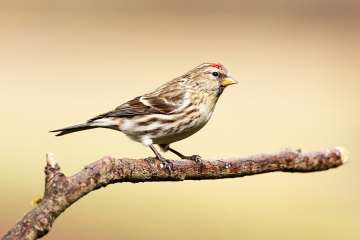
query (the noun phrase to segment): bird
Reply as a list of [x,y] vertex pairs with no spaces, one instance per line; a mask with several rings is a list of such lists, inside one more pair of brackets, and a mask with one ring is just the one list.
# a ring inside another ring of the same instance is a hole
[[171,147],[170,144],[184,139],[191,136],[205,126],[210,119],[214,111],[216,103],[226,87],[239,82],[230,77],[228,71],[225,66],[219,63],[202,63],[184,74],[169,81],[152,91],[134,98],[120,105],[113,110],[107,112],[96,116],[83,123],[62,128],[50,131],[56,133],[56,136],[61,136],[75,132],[97,128],[106,128],[116,130],[122,132],[134,141],[141,143],[145,146],[150,148],[158,160],[169,163],[170,161],[161,155],[154,145],[158,145],[163,152],[170,151],[182,159],[192,160],[197,162],[202,160],[199,155],[184,155]]

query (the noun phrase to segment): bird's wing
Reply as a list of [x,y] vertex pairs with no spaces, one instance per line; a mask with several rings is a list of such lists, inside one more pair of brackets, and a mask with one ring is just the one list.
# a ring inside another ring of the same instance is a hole
[[180,108],[187,102],[185,96],[185,90],[180,88],[176,89],[161,88],[153,92],[140,96],[139,96],[119,106],[112,111],[99,115],[89,120],[89,122],[102,118],[113,117],[131,117],[139,115],[156,114],[170,114],[176,112]]

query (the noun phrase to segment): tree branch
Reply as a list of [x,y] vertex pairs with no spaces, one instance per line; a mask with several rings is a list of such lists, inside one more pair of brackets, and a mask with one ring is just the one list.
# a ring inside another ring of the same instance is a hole
[[294,151],[289,150],[274,154],[265,154],[243,158],[231,158],[212,161],[204,160],[200,163],[196,163],[188,160],[180,160],[174,161],[169,165],[165,165],[161,162],[153,158],[139,159],[117,159],[110,157],[105,157],[87,166],[75,175],[67,177],[60,170],[59,166],[51,154],[47,154],[47,163],[45,169],[45,190],[43,198],[40,203],[23,217],[2,239],[37,239],[47,234],[56,218],[72,204],[88,193],[99,188],[107,186],[109,184],[120,182],[132,182],[171,181],[196,180],[230,178],[239,177],[263,173],[278,171],[289,172],[309,172],[326,170],[340,166],[346,161],[346,156],[341,148],[332,148],[324,151],[303,153],[300,150]]

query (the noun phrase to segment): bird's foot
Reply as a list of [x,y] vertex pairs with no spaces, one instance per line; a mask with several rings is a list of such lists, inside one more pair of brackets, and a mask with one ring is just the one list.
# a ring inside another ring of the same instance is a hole
[[173,163],[172,161],[162,157],[157,157],[157,158],[161,163],[161,167],[164,168],[168,169],[170,172],[173,168]]
[[190,160],[191,160],[197,163],[201,163],[202,161],[202,160],[201,156],[197,155],[192,155],[190,156],[183,156],[183,159]]

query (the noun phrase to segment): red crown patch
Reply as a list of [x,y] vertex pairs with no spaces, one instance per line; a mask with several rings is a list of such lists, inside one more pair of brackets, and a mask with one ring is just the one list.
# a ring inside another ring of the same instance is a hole
[[217,64],[211,64],[211,67],[216,67],[214,68],[222,69],[223,67],[223,65],[219,63],[215,63]]

